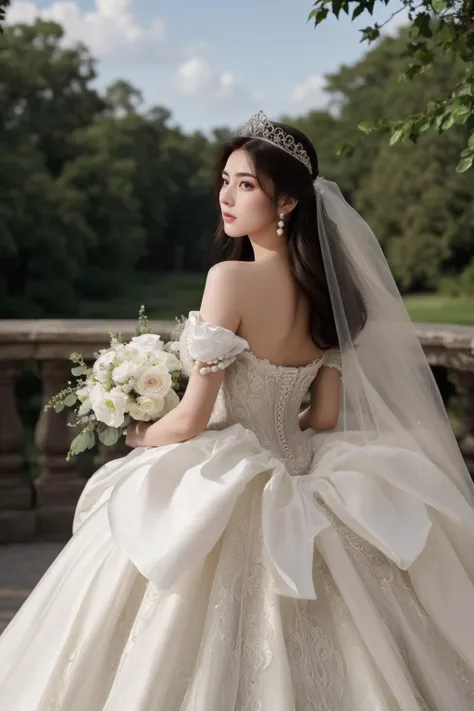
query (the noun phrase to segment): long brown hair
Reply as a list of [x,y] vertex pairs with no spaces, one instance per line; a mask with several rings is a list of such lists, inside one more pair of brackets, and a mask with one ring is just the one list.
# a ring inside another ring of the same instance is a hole
[[[320,349],[344,346],[339,342],[318,235],[317,206],[313,183],[319,172],[317,153],[308,138],[296,128],[280,123],[273,122],[274,126],[280,127],[302,144],[311,161],[312,169],[311,174],[304,164],[275,145],[252,137],[233,137],[224,142],[216,159],[214,174],[215,191],[218,196],[222,183],[222,172],[230,155],[236,150],[244,148],[252,161],[261,186],[277,207],[280,196],[293,197],[299,202],[291,212],[287,226],[288,254],[292,275],[309,302],[309,329],[314,342]],[[340,240],[334,239],[331,245],[331,255],[337,267],[338,281],[345,300],[349,300],[351,304],[349,330],[352,340],[361,331],[367,321],[367,313],[362,294],[350,265],[339,244]],[[232,260],[254,261],[253,249],[248,235],[231,239],[225,233],[222,217],[218,227],[213,250],[214,261]]]

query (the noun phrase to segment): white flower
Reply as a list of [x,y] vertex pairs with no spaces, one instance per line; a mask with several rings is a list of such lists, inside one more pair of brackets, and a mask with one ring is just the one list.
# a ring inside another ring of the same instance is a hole
[[90,391],[91,389],[89,385],[86,385],[81,388],[76,389],[76,395],[78,399],[81,403],[83,403],[90,398]]
[[115,359],[116,355],[113,350],[105,350],[101,354],[95,362],[93,366],[93,373],[96,379],[101,383],[105,383],[108,378],[108,371],[109,367]]
[[165,397],[164,400],[164,408],[161,414],[163,416],[169,412],[173,409],[179,404],[180,400],[179,396],[177,395],[175,391],[171,389]]
[[123,424],[125,412],[128,404],[128,396],[117,388],[112,389],[109,393],[101,384],[96,384],[91,390],[90,397],[91,405],[95,415],[100,422],[112,427],[119,427]]
[[163,349],[164,344],[161,340],[160,335],[148,333],[136,336],[131,339],[131,343],[147,351],[157,352]]
[[85,399],[82,403],[78,410],[77,415],[78,413],[78,417],[82,417],[89,413],[91,411],[92,407],[91,403],[89,399]]
[[134,420],[139,421],[147,421],[151,420],[151,415],[144,412],[136,403],[130,407],[130,415]]
[[137,399],[136,403],[142,412],[150,416],[151,419],[155,419],[162,413],[165,403],[164,398],[159,396],[155,397],[147,396],[141,396]]
[[114,382],[119,384],[124,383],[135,376],[137,372],[141,367],[139,363],[125,360],[123,363],[115,368],[112,373],[112,378]]
[[148,361],[149,351],[130,344],[120,344],[115,350],[115,359],[117,367],[125,362],[132,362],[143,365]]
[[82,386],[84,387],[76,389],[76,395],[78,399],[81,404],[78,410],[78,416],[82,417],[88,413],[92,408],[90,400],[90,396],[91,388],[89,385]]
[[157,366],[152,366],[154,367],[146,368],[136,377],[135,390],[139,395],[155,397],[164,397],[170,389],[172,384],[172,379],[170,374]]
[[153,354],[153,359],[156,365],[170,372],[180,370],[182,366],[181,363],[176,356],[171,353],[164,351],[157,354]]

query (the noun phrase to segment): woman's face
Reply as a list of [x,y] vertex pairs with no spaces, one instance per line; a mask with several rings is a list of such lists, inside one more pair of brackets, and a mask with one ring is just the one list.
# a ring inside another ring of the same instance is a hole
[[243,148],[235,151],[229,156],[222,174],[222,184],[219,196],[219,201],[224,223],[224,230],[229,237],[254,236],[275,226],[278,219],[275,205],[261,187],[257,179],[250,157]]

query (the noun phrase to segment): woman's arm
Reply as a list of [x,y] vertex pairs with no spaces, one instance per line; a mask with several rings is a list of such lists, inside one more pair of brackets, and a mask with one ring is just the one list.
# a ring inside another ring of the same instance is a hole
[[[171,411],[155,423],[134,423],[128,428],[126,442],[130,447],[159,446],[186,441],[194,437],[205,429],[209,422],[219,390],[224,378],[224,370],[203,375],[193,370],[185,393],[180,403]],[[200,310],[202,319],[216,325],[224,327],[236,333],[241,319],[239,308],[239,262],[223,262],[214,266],[208,273]]]

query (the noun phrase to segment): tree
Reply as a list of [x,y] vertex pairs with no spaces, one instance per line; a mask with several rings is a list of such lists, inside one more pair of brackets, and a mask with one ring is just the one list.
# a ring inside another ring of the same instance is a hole
[[10,0],[0,0],[0,33],[3,32],[3,25],[5,20],[6,10],[7,8],[10,4]]
[[39,22],[32,26],[21,25],[7,28],[0,38],[0,176],[0,273],[2,316],[40,316],[46,313],[60,315],[74,314],[76,306],[76,281],[83,268],[93,234],[84,217],[84,196],[61,178],[63,167],[73,154],[69,141],[71,131],[88,124],[104,103],[88,83],[94,78],[93,63],[85,49],[67,50],[61,48],[62,29],[53,23]]
[[[311,137],[318,151],[321,172],[325,177],[336,180],[352,204],[368,219],[383,247],[399,285],[403,291],[437,289],[444,275],[460,273],[469,261],[474,242],[474,185],[469,174],[457,174],[453,169],[465,138],[466,126],[459,125],[437,137],[430,132],[421,136],[414,146],[396,145],[390,149],[382,133],[376,131],[365,137],[357,128],[369,112],[376,119],[383,117],[391,118],[400,113],[408,114],[417,110],[437,92],[452,84],[459,69],[446,59],[440,62],[428,73],[421,74],[409,82],[400,83],[398,79],[404,59],[401,54],[406,38],[403,33],[399,38],[383,38],[360,60],[351,66],[344,66],[326,79],[331,104],[338,109],[333,115],[319,110],[292,121]],[[351,144],[353,148],[338,159],[334,154],[335,142]]]
[[60,175],[64,165],[74,154],[68,140],[71,133],[90,124],[96,115],[104,111],[106,104],[92,84],[96,77],[95,62],[86,47],[80,44],[73,48],[65,48],[62,43],[64,35],[63,29],[57,23],[38,20],[32,25],[22,24],[7,28],[0,41],[0,81],[2,88],[0,107],[0,125],[6,128],[10,136],[19,134],[34,137],[35,144],[44,157],[47,168],[55,178]]
[[[422,107],[404,116],[389,119],[385,118],[361,122],[359,129],[366,133],[377,131],[390,132],[390,144],[416,142],[421,135],[433,129],[440,134],[460,125],[466,125],[466,137],[456,170],[462,172],[468,170],[474,162],[474,0],[401,0],[402,6],[392,16],[406,10],[410,24],[403,54],[407,62],[400,75],[400,80],[409,81],[436,68],[439,64],[448,61],[459,68],[459,73],[449,87],[432,98]],[[331,11],[337,18],[341,11],[355,19],[365,12],[373,14],[375,0],[315,0],[310,16],[316,26],[322,23]],[[373,42],[380,38],[383,25],[376,24],[362,29],[362,41]],[[349,144],[340,144],[340,152],[351,148]],[[386,7],[391,0],[379,0]],[[367,118],[372,118],[367,112]]]

